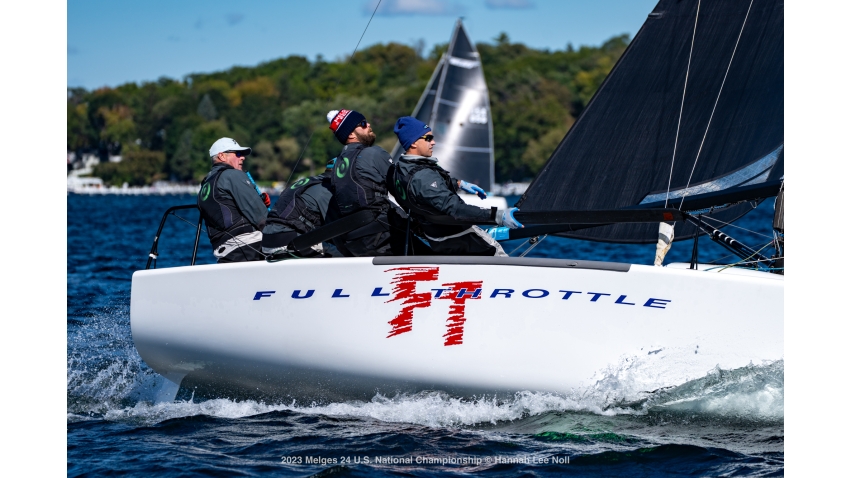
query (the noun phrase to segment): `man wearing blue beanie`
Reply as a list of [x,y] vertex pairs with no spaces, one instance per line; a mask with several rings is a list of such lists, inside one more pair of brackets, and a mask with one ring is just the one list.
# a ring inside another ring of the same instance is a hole
[[435,143],[434,134],[428,125],[411,116],[398,118],[394,130],[405,152],[389,172],[390,190],[401,207],[415,219],[434,252],[438,254],[507,256],[498,242],[477,226],[441,224],[441,219],[458,220],[467,222],[478,221],[483,224],[495,220],[498,225],[512,228],[523,227],[513,216],[517,208],[501,211],[473,206],[464,202],[457,193],[460,189],[486,199],[486,194],[479,186],[453,178],[437,164],[437,159],[432,156]]

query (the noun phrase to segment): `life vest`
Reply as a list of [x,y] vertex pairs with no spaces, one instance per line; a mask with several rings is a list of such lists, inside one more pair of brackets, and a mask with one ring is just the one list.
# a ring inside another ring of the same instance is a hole
[[320,185],[329,178],[323,175],[300,179],[283,191],[267,218],[267,223],[277,223],[285,225],[301,234],[308,232],[322,225],[324,221],[319,212],[308,208],[302,196],[305,191],[314,186]]
[[198,195],[197,203],[206,224],[210,242],[215,249],[228,240],[239,235],[252,232],[257,230],[246,217],[242,215],[232,198],[222,195],[217,187],[217,183],[222,173],[228,169],[235,169],[231,166],[227,165],[214,173],[206,177],[202,183]]
[[[431,160],[415,158],[399,160],[389,169],[387,181],[392,186],[395,199],[404,210],[413,213],[421,219],[427,220],[430,218],[442,217],[447,218],[451,217],[444,213],[426,205],[418,205],[412,198],[410,187],[410,181],[420,170],[429,169],[434,171],[439,174],[449,189],[454,193],[458,193],[458,188],[457,184],[451,177],[448,172]],[[403,172],[401,166],[401,160],[415,165],[407,175]]]
[[385,185],[375,182],[360,175],[355,165],[365,146],[360,143],[349,143],[336,159],[331,176],[331,183],[335,201],[341,214],[345,216],[362,209],[370,209],[382,211],[389,208],[388,192]]

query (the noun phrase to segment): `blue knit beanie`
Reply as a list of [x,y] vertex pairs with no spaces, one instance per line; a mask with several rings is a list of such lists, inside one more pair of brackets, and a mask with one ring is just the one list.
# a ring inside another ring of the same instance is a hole
[[428,125],[411,116],[405,116],[398,119],[394,127],[394,131],[398,138],[403,150],[406,152],[417,139],[432,131]]

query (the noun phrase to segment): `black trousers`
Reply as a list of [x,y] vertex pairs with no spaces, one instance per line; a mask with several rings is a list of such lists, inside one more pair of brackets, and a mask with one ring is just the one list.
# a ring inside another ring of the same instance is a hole
[[423,227],[425,237],[434,253],[444,255],[489,256],[507,256],[499,243],[493,239],[485,232],[476,226],[446,226],[429,224]]
[[405,244],[407,244],[408,255],[431,255],[435,252],[411,232],[408,232],[408,222],[407,215],[398,208],[392,208],[385,212],[381,213],[373,222],[337,238],[332,242],[343,255],[351,257],[364,257],[397,255],[401,256],[405,255]]
[[265,260],[265,257],[261,253],[261,242],[257,242],[250,245],[236,248],[225,256],[218,259],[217,263],[223,263],[240,262]]

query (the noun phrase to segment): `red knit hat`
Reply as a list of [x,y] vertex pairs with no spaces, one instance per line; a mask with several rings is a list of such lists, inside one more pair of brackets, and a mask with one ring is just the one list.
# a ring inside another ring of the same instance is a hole
[[354,110],[349,110],[343,109],[341,110],[332,110],[327,114],[327,118],[330,123],[330,128],[340,143],[345,144],[349,134],[366,118],[362,114]]

